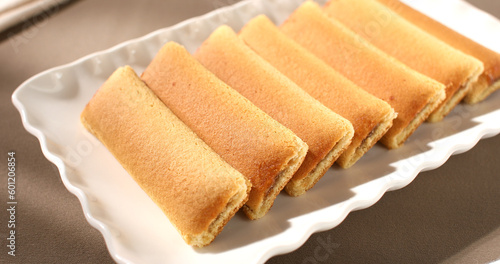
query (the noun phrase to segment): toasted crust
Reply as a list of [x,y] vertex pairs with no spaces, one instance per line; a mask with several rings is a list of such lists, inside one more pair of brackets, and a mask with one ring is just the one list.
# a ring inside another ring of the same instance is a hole
[[354,164],[367,150],[371,148],[392,124],[392,120],[395,116],[391,107],[385,102],[377,98],[360,88],[302,47],[279,31],[277,27],[266,17],[262,15],[255,18],[244,26],[239,35],[249,47],[297,84],[308,93],[332,110],[350,121],[354,128],[354,134],[352,142],[337,161],[340,166],[346,168]]
[[381,143],[387,146],[388,148],[393,149],[397,148],[403,145],[403,144],[408,138],[426,119],[428,119],[433,110],[437,108],[446,97],[444,89],[441,89],[441,92],[436,93],[434,97],[430,98],[428,103],[413,119],[407,126],[406,128],[399,133],[388,136],[386,136],[381,139]]
[[478,81],[473,84],[473,86],[469,92],[464,99],[465,102],[469,104],[474,104],[482,101],[485,99],[494,92],[500,89],[500,80],[498,80],[492,83],[493,84],[487,84],[489,83],[488,78],[483,75],[481,75],[478,80]]
[[[331,0],[325,6],[324,11],[330,17],[338,20],[372,44],[388,54],[403,62],[411,68],[436,80],[446,85],[446,98],[430,116],[430,121],[439,121],[445,116],[463,99],[483,70],[482,62],[450,46],[412,24],[384,5],[374,0]],[[366,25],[377,25],[377,32],[368,31]]]
[[303,161],[307,151],[307,145],[291,131],[270,117],[233,89],[219,79],[200,64],[181,46],[172,42],[165,44],[141,76],[146,83],[165,104],[202,139],[225,160],[244,175],[249,178],[252,184],[249,200],[243,208],[249,218],[254,219],[262,217],[270,208],[277,194],[287,183]]
[[[427,118],[437,105],[433,100],[440,100],[445,86],[411,69],[383,52],[367,42],[337,21],[328,18],[317,5],[311,2],[306,2],[295,11],[281,27],[281,31],[295,40],[365,90],[390,104],[398,115],[393,125],[384,137],[383,143],[389,148],[398,148],[423,120]],[[431,111],[422,111],[428,106],[432,107]]]
[[348,133],[340,139],[334,147],[316,166],[313,170],[308,173],[307,177],[301,179],[297,179],[293,178],[285,187],[287,193],[292,196],[299,196],[303,194],[315,185],[328,170],[332,165],[340,156],[347,148],[350,144],[354,135],[354,130],[350,123],[345,123]]
[[[331,111],[312,97],[254,52],[239,39],[232,29],[227,26],[221,26],[213,32],[209,38],[203,43],[194,55],[202,64],[219,78],[248,99],[258,107],[282,124],[290,129],[310,147],[302,164],[288,184],[286,190],[294,190],[291,195],[301,194],[312,187],[326,171],[325,169],[317,170],[319,164],[327,169],[333,164],[341,152],[336,150],[334,155],[328,155],[346,135],[353,135],[353,128],[349,121]],[[342,149],[351,142],[351,138],[343,141]]]
[[201,247],[209,244],[222,229],[227,222],[246,201],[250,190],[250,184],[247,179],[223,160],[167,108],[139,78],[129,66],[116,70],[98,91],[84,109],[81,115],[82,124],[103,143],[129,173],[138,184],[163,211],[188,244]]
[[398,0],[377,0],[379,1],[410,22],[455,48],[480,60],[484,66],[484,72],[479,76],[478,81],[474,83],[464,99],[468,103],[476,103],[482,101],[489,95],[500,88],[500,54],[485,47],[472,40],[449,28],[435,20],[406,5]]

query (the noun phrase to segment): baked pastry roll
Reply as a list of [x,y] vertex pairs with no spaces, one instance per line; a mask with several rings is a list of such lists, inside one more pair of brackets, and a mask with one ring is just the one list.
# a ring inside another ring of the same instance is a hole
[[227,26],[221,26],[213,32],[210,36],[199,48],[193,56],[219,78],[248,99],[258,107],[282,124],[291,130],[308,145],[309,149],[304,161],[285,188],[288,194],[295,196],[301,195],[314,186],[351,142],[354,132],[350,122],[330,110],[312,97],[254,52],[239,39],[232,29]]
[[308,147],[299,137],[265,113],[206,69],[181,46],[172,41],[164,45],[143,73],[142,78],[146,83],[165,104],[204,141],[217,153],[232,166],[250,179],[252,186],[248,202],[243,206],[243,210],[250,219],[256,219],[261,217],[269,210],[278,194],[285,186],[300,166],[306,155]]
[[[358,34],[369,42],[407,65],[411,68],[436,80],[446,85],[446,98],[430,116],[429,121],[433,122],[442,120],[467,94],[484,70],[482,62],[448,45],[409,22],[382,4],[374,0],[331,0],[325,6],[324,11],[331,18],[336,19]],[[373,25],[376,30],[368,30]]]
[[261,15],[248,22],[239,33],[239,37],[258,54],[297,84],[308,93],[333,111],[349,120],[354,128],[354,136],[351,144],[336,162],[342,167],[346,168],[351,166],[383,136],[392,125],[393,120],[396,116],[392,108],[384,100],[379,99],[360,88],[308,51],[286,36],[265,16]]
[[470,90],[465,97],[464,101],[471,104],[479,102],[483,100],[489,95],[500,88],[500,54],[487,48],[468,38],[451,29],[401,2],[397,0],[377,0],[379,1],[407,20],[429,33],[453,47],[480,60],[484,66],[484,72],[479,76],[478,81],[473,84]]
[[389,148],[398,148],[405,140],[439,105],[444,98],[444,85],[411,69],[370,44],[362,41],[360,37],[335,20],[330,19],[325,15],[317,4],[308,1],[296,10],[281,26],[281,31],[299,43],[356,84],[370,93],[390,104],[398,115],[392,127],[380,142]]
[[95,94],[81,114],[81,121],[85,127],[101,141],[116,158],[138,184],[161,209],[181,235],[187,244],[200,247],[207,245],[220,233],[223,227],[241,206],[247,201],[250,190],[250,184],[246,178],[234,168],[230,166],[169,110],[140,79],[131,68],[127,66],[116,70]]

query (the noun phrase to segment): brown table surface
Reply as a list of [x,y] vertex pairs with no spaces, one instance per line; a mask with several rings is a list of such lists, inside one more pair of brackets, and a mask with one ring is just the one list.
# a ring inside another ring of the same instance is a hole
[[[63,185],[56,167],[43,156],[38,140],[23,128],[19,114],[11,102],[11,94],[25,80],[33,75],[52,67],[71,62],[90,53],[108,48],[126,40],[144,35],[152,31],[232,3],[237,0],[179,0],[159,1],[89,0],[78,1],[47,11],[38,19],[30,19],[0,35],[0,82],[1,134],[0,149],[2,180],[0,186],[0,242],[0,263],[113,263],[101,234],[86,222],[79,201]],[[485,263],[500,259],[500,159],[498,155],[500,147],[500,135],[481,141],[468,152],[453,156],[440,168],[422,173],[407,187],[385,194],[380,201],[370,208],[353,212],[336,228],[312,235],[303,246],[291,253],[271,258],[268,263]],[[17,160],[17,219],[16,257],[8,257],[6,248],[7,226],[7,151],[15,151]],[[470,2],[500,18],[500,0],[470,0]],[[329,246],[329,252],[323,248],[325,241]]]

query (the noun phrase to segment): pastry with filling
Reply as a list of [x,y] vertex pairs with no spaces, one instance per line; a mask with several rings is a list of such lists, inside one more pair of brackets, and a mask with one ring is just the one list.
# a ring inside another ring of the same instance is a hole
[[251,180],[252,186],[248,202],[243,206],[243,210],[250,219],[257,219],[265,215],[271,207],[276,197],[289,181],[302,164],[308,150],[308,146],[290,130],[276,121],[201,65],[185,48],[175,42],[168,42],[161,49],[143,73],[141,78],[165,104],[169,108],[208,145],[228,163]]
[[478,81],[474,83],[464,99],[465,102],[471,104],[479,102],[485,99],[492,93],[500,88],[500,54],[483,46],[480,44],[451,29],[424,14],[397,0],[377,0],[379,1],[410,22],[453,47],[480,60],[484,66],[484,72],[479,76]]
[[482,62],[454,48],[414,25],[400,16],[389,8],[374,0],[330,0],[324,7],[325,13],[331,18],[339,21],[369,42],[383,51],[409,66],[409,67],[446,85],[446,98],[430,116],[429,121],[434,122],[442,120],[467,94],[484,70]]
[[129,66],[116,70],[95,94],[81,114],[81,121],[85,127],[101,141],[151,199],[158,205],[181,235],[187,244],[199,247],[205,246],[212,242],[235,213],[247,201],[251,183],[239,172],[228,164],[208,146],[164,105],[158,98],[141,80]]
[[304,47],[363,89],[390,104],[398,115],[391,129],[381,141],[387,148],[398,148],[406,139],[441,103],[444,98],[444,85],[411,69],[370,44],[365,42],[357,35],[338,22],[328,18],[322,11],[318,5],[308,1],[296,10],[281,26],[281,31]]
[[354,136],[352,142],[336,162],[345,169],[351,166],[365,154],[387,131],[392,126],[393,120],[396,116],[390,105],[360,88],[308,51],[286,36],[265,16],[261,15],[248,22],[239,33],[239,37],[260,56],[288,77],[308,93],[333,111],[347,119],[351,122],[354,128]]
[[212,33],[203,43],[195,53],[194,57],[219,78],[276,120],[291,130],[308,145],[309,149],[304,161],[285,188],[288,194],[295,196],[301,195],[314,186],[351,142],[354,132],[350,122],[332,111],[313,98],[284,75],[249,48],[236,34],[229,26],[221,26]]

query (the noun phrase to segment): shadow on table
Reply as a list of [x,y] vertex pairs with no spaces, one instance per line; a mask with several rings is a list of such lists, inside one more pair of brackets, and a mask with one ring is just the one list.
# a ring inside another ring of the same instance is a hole
[[40,12],[40,13],[26,19],[10,27],[3,31],[0,31],[0,42],[4,41],[15,36],[24,32],[28,39],[34,32],[40,30],[36,28],[39,26],[43,26],[50,17],[55,14],[77,2],[82,0],[67,0],[60,4],[58,4]]

